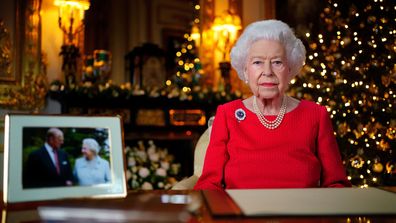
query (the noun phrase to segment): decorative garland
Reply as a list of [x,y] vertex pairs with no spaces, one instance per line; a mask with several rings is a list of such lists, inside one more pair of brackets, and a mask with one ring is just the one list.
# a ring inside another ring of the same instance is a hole
[[66,95],[71,95],[84,98],[107,99],[128,99],[137,96],[146,96],[152,98],[159,98],[159,97],[171,99],[177,99],[181,101],[210,102],[208,103],[225,102],[244,97],[240,91],[229,92],[224,90],[220,91],[215,91],[209,87],[195,86],[191,88],[185,88],[181,89],[176,86],[157,87],[149,89],[142,88],[138,86],[127,83],[119,85],[113,84],[111,80],[104,84],[94,84],[87,82],[81,85],[75,85],[69,88],[65,88],[63,84],[59,81],[55,81],[51,83],[49,91],[50,96],[55,97]]

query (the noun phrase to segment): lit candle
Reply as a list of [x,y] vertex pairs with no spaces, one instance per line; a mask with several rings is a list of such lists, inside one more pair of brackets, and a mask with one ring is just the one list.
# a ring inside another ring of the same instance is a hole
[[59,11],[58,12],[59,18],[62,18],[62,12],[63,14],[62,10],[63,6],[61,4],[59,7]]

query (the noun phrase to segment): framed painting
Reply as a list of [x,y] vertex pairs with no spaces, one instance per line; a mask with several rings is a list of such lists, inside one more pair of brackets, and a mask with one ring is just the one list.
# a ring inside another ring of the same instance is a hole
[[121,118],[117,116],[75,116],[7,114],[5,118],[4,159],[4,178],[3,186],[4,194],[3,199],[5,203],[11,203],[81,197],[95,198],[110,197],[126,197],[126,185],[124,159],[122,125]]
[[126,55],[126,59],[128,64],[128,68],[130,72],[130,79],[132,84],[137,85],[141,88],[150,90],[163,87],[165,85],[166,75],[166,70],[165,51],[155,44],[151,43],[145,43],[141,46],[136,47]]
[[41,18],[40,14],[41,4],[41,0],[7,0],[2,2],[0,9],[0,107],[3,108],[17,110],[38,110],[44,106],[47,87],[47,82],[44,63],[42,62],[41,41]]

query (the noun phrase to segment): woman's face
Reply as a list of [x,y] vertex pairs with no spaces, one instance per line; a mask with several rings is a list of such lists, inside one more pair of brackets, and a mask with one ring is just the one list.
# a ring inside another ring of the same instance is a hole
[[291,76],[284,47],[279,41],[269,40],[258,40],[252,44],[248,53],[245,71],[245,77],[248,81],[249,86],[253,94],[262,99],[270,99],[281,96],[286,90],[290,81]]
[[82,152],[86,159],[88,160],[92,160],[95,156],[95,152],[90,149],[89,148],[87,145],[83,144],[82,147]]

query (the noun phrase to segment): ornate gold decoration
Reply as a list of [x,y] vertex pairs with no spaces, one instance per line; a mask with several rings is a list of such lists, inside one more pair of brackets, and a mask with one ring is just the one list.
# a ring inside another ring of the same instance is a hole
[[0,78],[4,80],[11,76],[12,64],[12,55],[11,46],[10,35],[9,31],[5,26],[4,21],[0,20]]
[[[14,37],[9,44],[7,41],[0,41],[1,56],[0,57],[1,74],[6,74],[9,72],[16,75],[13,79],[9,80],[0,79],[0,107],[4,109],[27,110],[35,112],[39,111],[45,105],[45,98],[47,91],[47,81],[45,71],[45,66],[42,60],[41,49],[41,18],[40,16],[41,0],[16,0],[16,17],[14,33]],[[9,29],[5,28],[5,23],[1,23],[0,32],[0,40],[3,35],[5,40],[7,35]],[[8,52],[14,57],[3,55],[3,52]]]
[[204,126],[206,123],[206,118],[205,113],[203,110],[199,109],[173,109],[169,110],[169,115],[170,123],[171,125],[180,126],[190,125],[193,126]]
[[[215,10],[214,5],[214,0],[205,0],[201,2],[201,27],[202,31],[201,38],[202,39],[206,40],[201,42],[200,50],[200,57],[203,69],[204,69],[204,74],[214,74],[216,69],[214,62],[213,64],[214,59],[213,48],[214,44],[213,37],[213,30],[211,30],[212,22],[213,24]],[[205,80],[205,84],[209,86],[214,84],[213,75],[205,75],[204,80]]]

